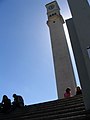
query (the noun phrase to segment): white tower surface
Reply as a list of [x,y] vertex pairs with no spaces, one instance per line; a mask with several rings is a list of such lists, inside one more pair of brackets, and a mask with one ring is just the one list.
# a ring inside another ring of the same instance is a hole
[[47,24],[49,27],[51,39],[51,43],[52,47],[53,57],[55,72],[57,88],[58,98],[60,99],[64,97],[64,93],[67,87],[70,87],[72,92],[72,95],[75,95],[75,91],[76,83],[74,75],[72,66],[69,52],[68,47],[66,40],[65,34],[63,26],[64,21],[63,18],[60,13],[60,9],[56,1],[53,1],[53,2],[46,4],[47,12],[48,19]]

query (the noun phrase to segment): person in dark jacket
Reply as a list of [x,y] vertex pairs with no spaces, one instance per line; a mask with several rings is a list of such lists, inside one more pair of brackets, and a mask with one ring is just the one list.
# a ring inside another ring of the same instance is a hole
[[6,112],[8,112],[11,108],[11,100],[5,95],[3,95],[3,98],[1,104],[1,111],[5,113]]
[[82,94],[82,91],[80,87],[78,86],[77,85],[76,91],[76,95],[78,95]]
[[13,109],[18,108],[24,107],[24,101],[22,97],[22,96],[14,94],[13,95],[14,101],[12,102],[13,108]]

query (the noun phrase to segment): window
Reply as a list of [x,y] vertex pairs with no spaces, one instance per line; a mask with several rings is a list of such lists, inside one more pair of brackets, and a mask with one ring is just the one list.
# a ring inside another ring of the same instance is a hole
[[52,14],[48,16],[51,17],[57,14],[55,13]]
[[88,55],[90,59],[90,46],[88,46],[87,49]]
[[55,21],[52,22],[55,23]]

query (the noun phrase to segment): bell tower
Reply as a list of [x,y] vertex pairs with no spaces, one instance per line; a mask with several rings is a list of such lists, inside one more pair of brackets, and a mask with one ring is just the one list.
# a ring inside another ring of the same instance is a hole
[[46,4],[47,13],[48,19],[47,24],[49,28],[50,32],[51,41],[53,57],[55,72],[57,88],[58,98],[63,98],[64,93],[67,87],[70,87],[72,92],[72,95],[75,95],[75,90],[76,84],[75,80],[72,66],[69,52],[67,44],[65,35],[63,25],[64,21],[62,15],[60,14],[60,10],[59,6],[56,1],[53,1],[53,2]]

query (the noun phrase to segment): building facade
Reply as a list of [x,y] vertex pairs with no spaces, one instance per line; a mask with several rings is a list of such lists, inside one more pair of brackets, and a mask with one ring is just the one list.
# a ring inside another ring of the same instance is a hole
[[73,50],[74,54],[77,67],[77,68],[79,75],[81,86],[83,91],[83,95],[85,104],[87,110],[90,110],[90,6],[87,0],[76,0],[78,1],[72,0],[67,0],[72,14],[72,18],[67,20],[66,21],[69,32],[70,37]]

